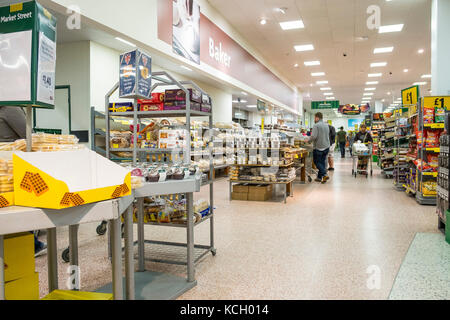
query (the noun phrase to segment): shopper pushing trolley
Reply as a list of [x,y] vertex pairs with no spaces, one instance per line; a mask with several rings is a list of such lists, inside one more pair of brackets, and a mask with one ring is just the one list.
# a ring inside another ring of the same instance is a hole
[[360,124],[360,131],[355,135],[354,139],[354,143],[352,147],[352,156],[353,160],[352,173],[356,178],[358,174],[362,174],[368,177],[370,170],[370,175],[373,176],[372,160],[371,162],[372,152],[372,146],[373,140],[371,134],[367,130],[366,124]]

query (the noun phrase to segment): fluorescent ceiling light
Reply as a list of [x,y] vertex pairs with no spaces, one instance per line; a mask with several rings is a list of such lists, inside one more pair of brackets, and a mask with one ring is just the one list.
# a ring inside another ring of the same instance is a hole
[[311,73],[311,76],[315,77],[318,76],[323,76],[326,74],[323,72],[318,72],[314,73]]
[[371,63],[370,67],[383,67],[387,65],[387,62],[379,62],[375,63]]
[[365,93],[362,95],[367,96],[371,96],[375,94],[373,93]]
[[241,101],[237,100],[233,100],[233,103],[247,103],[247,101],[245,100],[239,100]]
[[408,69],[404,69],[403,72],[407,73],[409,70]]
[[374,85],[380,83],[377,81],[370,81],[366,82],[366,85]]
[[247,105],[248,108],[257,108],[257,106],[255,105]]
[[425,85],[428,83],[426,82],[417,82],[413,83],[413,85]]
[[321,88],[320,89],[320,90],[324,91],[328,91],[332,89],[329,87],[323,87]]
[[382,73],[375,73],[371,74],[368,74],[368,77],[381,77],[382,75]]
[[247,93],[242,91],[241,94],[242,94],[246,96],[249,95]]
[[396,25],[392,25],[380,26],[379,29],[379,33],[399,32],[402,31],[404,24],[394,24]]
[[305,61],[304,64],[306,66],[315,66],[320,65],[320,61]]
[[326,100],[335,100],[335,97],[326,97]]
[[192,71],[193,70],[185,66],[182,65],[179,67],[188,71]]
[[296,68],[299,66],[297,63],[293,66]]
[[318,81],[315,83],[320,85],[321,84],[328,84],[328,81],[324,80],[322,81]]
[[375,88],[366,88],[363,90],[368,91],[374,91],[377,89]]
[[329,92],[324,93],[325,96],[329,96],[334,94],[330,92]]
[[304,28],[304,25],[302,20],[294,20],[292,21],[280,22],[280,25],[283,30],[287,30],[298,29]]
[[119,37],[115,37],[115,39],[124,43],[133,47],[136,47],[136,45],[130,42]]
[[312,44],[309,44],[305,45],[298,45],[294,46],[294,49],[298,52],[305,51],[309,51],[314,50],[314,46]]
[[267,22],[267,20],[265,19],[261,19],[260,22],[261,25],[265,25]]
[[424,53],[424,49],[419,49],[418,52],[420,54]]
[[425,74],[420,77],[422,78],[430,78],[433,76],[430,74]]
[[375,48],[373,53],[376,54],[381,53],[385,53],[392,52],[394,48],[395,47],[383,47],[381,48]]

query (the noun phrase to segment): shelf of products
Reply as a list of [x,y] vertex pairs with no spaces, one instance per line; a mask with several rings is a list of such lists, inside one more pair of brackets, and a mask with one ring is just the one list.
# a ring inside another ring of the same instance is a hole
[[[134,103],[110,103],[109,99],[118,88],[118,84],[108,93],[105,108],[105,156],[118,161],[122,159],[132,159],[122,164],[131,170],[133,190],[136,202],[133,206],[133,222],[138,223],[138,270],[147,274],[150,279],[154,273],[145,270],[145,260],[150,260],[156,262],[183,265],[187,266],[187,276],[178,295],[195,286],[195,265],[199,260],[194,258],[194,249],[202,248],[202,257],[209,253],[216,254],[214,243],[214,197],[213,180],[203,173],[208,169],[209,177],[213,177],[213,167],[212,122],[212,102],[208,95],[192,81],[177,81],[167,72],[157,72],[152,74],[152,100],[134,100]],[[145,239],[144,228],[145,224],[154,226],[181,227],[187,230],[186,243],[161,242]],[[170,251],[172,247],[185,247],[185,254],[179,259],[168,260],[154,255],[149,259],[145,257],[145,244],[164,246]],[[195,245],[194,240],[194,227],[207,219],[210,223],[210,244],[205,246]],[[201,185],[209,185],[209,199],[194,202],[193,193],[200,191]],[[194,125],[190,119],[195,116],[208,117],[208,120]],[[116,123],[128,125],[128,131],[114,130]],[[207,162],[202,168],[196,161]],[[163,88],[165,92],[155,92]],[[200,155],[194,154],[200,150]]]
[[391,117],[384,116],[384,127],[380,130],[379,149],[379,165],[382,170],[382,174],[387,178],[393,177],[394,169],[394,165],[395,155],[394,151],[395,143],[394,136],[395,138],[395,118],[391,116]]
[[[447,213],[450,209],[450,187],[449,183],[450,165],[450,137],[448,134],[449,133],[441,135],[440,140],[439,168],[438,172],[437,185],[437,203],[436,210],[438,217],[438,229],[443,230],[445,229],[447,218]],[[446,117],[446,125],[450,124],[450,118],[448,112],[445,117]]]

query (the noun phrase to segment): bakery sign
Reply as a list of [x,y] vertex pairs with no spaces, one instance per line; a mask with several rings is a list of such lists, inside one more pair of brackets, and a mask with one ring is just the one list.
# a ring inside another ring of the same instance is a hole
[[229,68],[231,67],[231,56],[226,52],[224,47],[223,46],[222,42],[215,42],[213,38],[209,36],[209,54],[211,58],[215,60],[219,63]]

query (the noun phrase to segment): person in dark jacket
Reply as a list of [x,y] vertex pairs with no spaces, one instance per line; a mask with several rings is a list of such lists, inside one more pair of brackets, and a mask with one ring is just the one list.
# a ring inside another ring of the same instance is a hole
[[328,170],[330,171],[334,171],[334,153],[335,149],[336,133],[336,129],[331,125],[329,125],[330,133],[330,149],[328,155]]
[[[13,142],[19,139],[26,139],[26,116],[24,111],[21,107],[9,106],[0,106],[0,142]],[[41,254],[46,250],[47,246],[46,244],[38,240],[37,236],[34,234],[35,248],[35,255]]]
[[355,134],[354,142],[360,141],[362,143],[373,143],[373,139],[371,135],[367,130],[367,126],[364,124],[362,124],[361,123],[359,132]]

